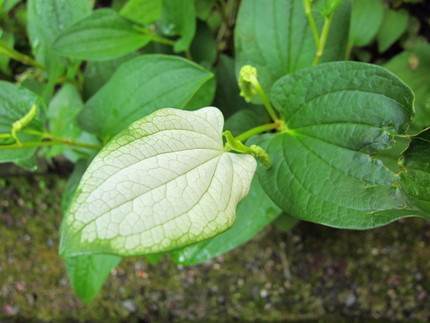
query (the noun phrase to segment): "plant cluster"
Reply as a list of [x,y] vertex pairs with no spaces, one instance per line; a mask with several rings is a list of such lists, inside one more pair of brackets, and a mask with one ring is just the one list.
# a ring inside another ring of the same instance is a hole
[[[11,162],[34,171],[40,158],[51,160],[61,155],[76,165],[64,194],[60,249],[72,286],[81,300],[92,300],[111,270],[126,256],[144,256],[155,264],[165,252],[178,264],[197,264],[226,252],[246,242],[272,221],[282,230],[289,230],[299,219],[344,229],[370,229],[402,218],[414,216],[430,219],[430,131],[425,129],[430,125],[430,46],[419,34],[419,21],[403,10],[376,0],[117,0],[108,8],[86,0],[1,0],[0,68],[6,81],[0,81],[0,162]],[[394,46],[404,46],[404,52],[380,66],[365,62],[373,58],[371,43],[382,54]],[[23,25],[28,30],[28,40],[17,33]],[[348,61],[351,56],[362,62]]]

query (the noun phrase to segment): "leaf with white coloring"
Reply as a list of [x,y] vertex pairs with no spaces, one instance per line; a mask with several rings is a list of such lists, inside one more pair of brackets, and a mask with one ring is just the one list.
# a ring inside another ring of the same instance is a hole
[[135,122],[112,139],[97,155],[84,175],[62,223],[60,253],[65,257],[83,254],[92,254],[101,253],[128,256],[162,252],[181,247],[207,239],[228,229],[234,223],[237,204],[248,192],[256,166],[256,160],[249,155],[237,154],[225,151],[221,134],[224,122],[222,114],[217,108],[208,107],[195,111],[187,111],[169,108],[159,110],[148,116]]

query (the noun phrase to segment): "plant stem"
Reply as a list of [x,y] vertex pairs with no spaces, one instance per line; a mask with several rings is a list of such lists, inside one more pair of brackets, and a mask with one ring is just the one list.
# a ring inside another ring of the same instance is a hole
[[153,34],[153,38],[152,40],[159,43],[168,45],[173,46],[175,45],[175,41],[173,41],[169,39],[162,37],[154,33]]
[[190,49],[189,48],[185,50],[185,55],[188,60],[193,61],[193,60]]
[[354,46],[354,42],[351,40],[349,40],[347,45],[345,53],[345,60],[349,60],[351,55],[352,50]]
[[319,33],[317,28],[316,23],[312,14],[311,4],[311,0],[304,0],[304,2],[305,12],[309,22],[309,24],[311,28],[315,43],[317,49],[320,43],[320,38]]
[[279,128],[281,124],[278,122],[274,122],[276,123],[272,123],[259,126],[252,128],[241,134],[236,137],[235,138],[235,139],[243,142],[244,141],[253,136],[261,133]]
[[100,150],[102,147],[98,145],[89,144],[85,143],[77,142],[70,139],[58,137],[51,134],[47,134],[47,139],[51,139],[51,142],[57,142],[60,144],[66,144],[71,146],[75,146],[85,148]]
[[30,129],[26,129],[22,131],[29,134],[41,136],[43,140],[49,139],[47,141],[27,142],[18,142],[12,145],[4,145],[0,146],[0,149],[9,149],[31,147],[47,146],[52,145],[57,145],[66,144],[66,145],[79,147],[98,150],[102,148],[101,146],[78,142],[66,138],[58,137],[49,133],[39,131]]
[[29,56],[26,55],[19,52],[14,49],[9,47],[5,42],[1,41],[0,42],[0,53],[2,53],[8,56],[13,59],[18,61],[24,64],[36,67],[41,69],[45,69],[45,66],[41,64]]
[[317,50],[313,63],[313,65],[317,65],[324,52],[325,47],[327,42],[328,36],[332,22],[333,14],[331,14],[324,18],[324,24],[318,46],[317,45]]
[[158,42],[158,43],[174,46],[176,42],[171,40],[160,36],[150,29],[146,28],[143,27],[138,25],[134,25],[134,28],[139,31],[146,35],[151,35],[152,37],[152,41]]
[[256,77],[255,77],[250,80],[250,81],[261,98],[269,114],[273,121],[277,122],[280,120],[279,119],[270,102],[265,92],[262,88]]
[[71,146],[75,146],[85,148],[94,149],[98,150],[101,148],[99,146],[82,143],[72,141],[70,140],[64,139],[61,141],[53,141],[55,140],[49,141],[27,142],[21,142],[20,144],[6,145],[0,145],[0,150],[3,149],[16,149],[34,147],[50,146],[55,145],[61,145],[66,144]]

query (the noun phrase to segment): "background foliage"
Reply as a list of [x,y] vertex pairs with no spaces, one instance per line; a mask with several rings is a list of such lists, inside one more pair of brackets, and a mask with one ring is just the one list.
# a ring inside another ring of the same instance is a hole
[[[30,170],[36,170],[42,158],[53,164],[59,159],[76,165],[65,190],[62,208],[65,213],[81,177],[99,149],[131,123],[161,108],[170,107],[192,111],[212,104],[220,108],[226,119],[226,128],[237,136],[251,128],[270,123],[272,117],[264,109],[265,100],[257,96],[244,100],[240,98],[237,77],[242,66],[248,64],[257,68],[259,81],[280,118],[283,131],[256,136],[251,140],[266,149],[272,162],[270,171],[260,166],[249,195],[238,205],[237,220],[231,229],[211,239],[172,251],[171,258],[179,264],[194,264],[206,261],[244,243],[273,221],[282,229],[288,230],[300,219],[337,227],[361,229],[377,227],[403,217],[418,216],[429,218],[428,128],[430,124],[428,18],[415,8],[426,8],[426,3],[418,1],[314,1],[246,0],[240,1],[179,0],[79,1],[36,0],[22,1],[0,1],[1,11],[0,68],[3,80],[0,84],[0,162],[11,162]],[[120,258],[112,255],[91,255],[65,259],[72,287],[85,302],[92,299]],[[150,261],[156,263],[161,255],[147,255]],[[351,59],[373,64],[341,62]]]

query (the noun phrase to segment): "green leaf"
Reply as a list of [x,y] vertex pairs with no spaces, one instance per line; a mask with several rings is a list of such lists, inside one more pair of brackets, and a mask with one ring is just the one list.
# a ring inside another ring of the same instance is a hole
[[430,220],[430,140],[430,130],[428,129],[413,137],[410,145],[404,153],[401,164],[404,170],[400,175],[401,181],[401,187],[411,202],[417,207],[425,212],[425,217]]
[[383,66],[398,76],[411,87],[415,95],[414,105],[416,110],[416,115],[413,121],[413,129],[411,129],[411,133],[416,133],[425,128],[430,126],[430,83],[428,80],[430,73],[430,45],[427,43],[421,43],[406,51],[396,56]]
[[111,77],[121,64],[130,60],[135,57],[140,55],[136,52],[112,60],[100,61],[88,61],[85,68],[83,90],[84,94],[84,98],[89,98],[97,92]]
[[287,232],[294,228],[299,221],[298,219],[290,216],[284,213],[283,213],[279,216],[278,216],[274,222],[275,225],[280,231]]
[[210,69],[216,58],[217,54],[216,42],[213,35],[212,31],[208,27],[206,23],[198,21],[197,27],[197,31],[195,36],[190,47],[191,54],[194,61],[206,68]]
[[178,264],[189,265],[197,264],[206,261],[231,250],[247,242],[263,228],[275,219],[282,211],[271,201],[262,188],[257,178],[253,179],[250,190],[248,194],[239,204],[237,210],[237,220],[230,229],[212,238],[184,248],[171,252],[172,259]]
[[150,33],[144,33],[136,28],[134,24],[118,15],[116,12],[110,9],[101,9],[95,11],[89,16],[79,21],[62,32],[55,41],[53,45],[54,50],[63,55],[69,57],[87,60],[107,60],[117,58],[132,52],[144,46],[152,40],[153,35]]
[[199,19],[204,21],[208,19],[211,13],[214,6],[214,2],[211,0],[194,0],[195,6],[196,15]]
[[243,155],[225,152],[222,139],[223,117],[217,108],[208,107],[193,112],[174,109],[162,109],[136,122],[112,139],[94,159],[84,175],[62,223],[61,232],[60,254],[65,257],[87,254],[102,253],[126,256],[158,253],[178,248],[207,239],[226,230],[234,223],[237,204],[248,192],[256,166],[256,160],[249,155]]
[[[274,82],[284,75],[312,65],[316,51],[315,43],[304,9],[302,0],[281,1],[273,0],[262,1],[258,0],[250,0],[241,2],[235,30],[236,69],[237,73],[242,66],[249,64],[257,68],[260,82],[265,91],[269,91]],[[339,60],[343,58],[346,47],[347,36],[345,32],[337,32],[341,30],[347,30],[349,22],[349,3],[345,3],[334,16],[322,61]],[[320,31],[323,23],[323,17],[315,17]]]
[[[51,101],[48,107],[47,117],[49,124],[50,133],[56,136],[73,140],[76,140],[80,135],[82,131],[78,125],[76,118],[80,111],[84,107],[78,90],[75,85],[66,83],[56,94]],[[71,147],[62,144],[61,146],[51,146],[47,157],[53,157],[62,153]]]
[[57,36],[65,29],[91,13],[90,1],[74,0],[29,0],[27,5],[28,7],[28,31],[33,52],[37,60],[49,68],[51,72],[56,75],[60,74],[65,64],[56,54],[52,52],[52,45]]
[[12,9],[19,3],[23,0],[2,0],[1,3],[1,7],[0,11],[2,14],[6,14]]
[[73,197],[80,181],[84,173],[88,166],[90,161],[86,159],[79,159],[75,164],[74,169],[67,182],[65,190],[62,197],[61,206],[62,212],[64,213],[66,212]]
[[[13,84],[4,81],[0,81],[0,134],[10,134],[12,130],[12,124],[25,116],[29,112],[33,105],[37,105],[37,115],[32,120],[25,130],[33,130],[43,132],[44,112],[45,108],[41,99],[35,94],[27,89],[21,88]],[[28,164],[29,159],[33,156],[36,150],[36,147],[16,148],[6,148],[8,147],[0,144],[0,163],[9,162],[27,161],[28,167],[36,165],[33,158],[32,163]],[[17,135],[21,142],[29,142],[41,140],[39,135],[29,134],[24,131],[18,131]]]
[[272,89],[272,99],[275,107],[285,121],[285,126],[280,133],[260,136],[256,143],[262,146],[270,156],[272,167],[268,170],[260,166],[258,171],[260,180],[266,192],[287,214],[304,220],[341,228],[365,229],[382,225],[412,213],[398,187],[398,177],[373,156],[378,151],[389,148],[394,144],[394,136],[405,133],[413,112],[413,95],[410,89],[394,75],[382,68],[364,63],[346,62],[337,62],[324,64],[286,76],[278,81]]
[[[69,83],[65,83],[52,99],[48,107],[47,117],[49,124],[49,133],[54,136],[85,144],[99,145],[100,143],[95,136],[84,131],[79,126],[77,120],[77,116],[83,108],[83,102],[78,88],[73,84]],[[97,151],[93,149],[63,144],[65,145],[55,145],[48,147],[41,151],[42,157],[51,158],[63,154],[69,161],[76,162],[82,158],[89,158],[95,156]]]
[[157,20],[161,17],[162,7],[162,0],[129,0],[120,11],[120,15],[128,19],[136,22],[143,25],[153,22]]
[[121,257],[109,255],[85,255],[68,258],[65,259],[67,274],[73,289],[80,299],[87,303],[91,302],[97,294],[113,268],[114,268],[121,262]]
[[194,36],[196,29],[196,17],[194,5],[194,0],[163,0],[163,4],[161,22],[161,30],[165,35],[170,36],[180,35],[180,37],[176,42],[174,46],[174,50],[176,53],[184,51],[189,48]]
[[187,104],[187,106],[183,109],[190,110],[195,110],[200,108],[203,106],[207,106],[212,105],[213,100],[215,94],[216,82],[214,77],[212,77],[200,87],[190,99]]
[[386,9],[384,15],[383,21],[381,26],[377,35],[378,46],[378,50],[380,53],[384,52],[399,39],[406,30],[407,26],[408,26],[409,16],[406,10],[399,10],[397,11],[389,9]]
[[98,135],[105,140],[111,137],[127,127],[130,123],[159,109],[167,107],[185,108],[193,98],[213,77],[212,73],[189,61],[178,57],[161,55],[145,55],[133,59],[121,65],[106,85],[101,88],[86,104],[84,109],[80,115],[80,123],[83,128]]
[[381,0],[353,0],[351,20],[351,23],[349,31],[349,40],[350,46],[364,46],[370,44],[376,35],[383,21],[383,6]]
[[[12,73],[10,68],[9,63],[11,59],[9,55],[4,55],[0,49],[0,69],[2,73],[8,76],[11,76],[11,72]],[[0,42],[4,43],[7,47],[12,48],[13,48],[14,42],[15,42],[14,35],[11,33],[5,31],[0,28]]]

